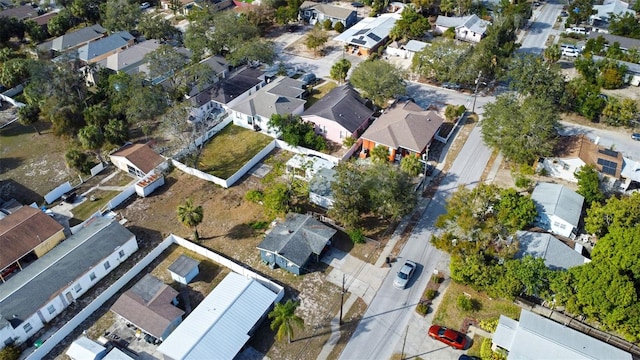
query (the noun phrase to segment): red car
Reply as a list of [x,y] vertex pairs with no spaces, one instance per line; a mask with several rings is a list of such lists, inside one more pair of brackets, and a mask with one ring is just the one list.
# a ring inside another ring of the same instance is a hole
[[467,344],[467,337],[463,334],[457,331],[449,329],[445,327],[437,325],[432,325],[429,329],[428,334],[429,336],[446,344],[452,347],[460,350],[464,349]]

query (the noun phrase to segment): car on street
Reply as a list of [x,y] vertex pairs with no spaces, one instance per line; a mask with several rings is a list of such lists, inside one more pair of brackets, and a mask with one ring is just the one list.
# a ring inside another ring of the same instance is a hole
[[443,326],[436,325],[432,325],[429,329],[428,334],[431,338],[442,342],[456,349],[462,350],[466,347],[467,343],[467,337],[463,334],[455,330],[450,329]]
[[461,86],[459,84],[447,82],[443,82],[445,83],[442,83],[442,87],[446,89],[459,90],[461,89]]
[[417,265],[414,261],[406,260],[399,271],[398,271],[394,280],[393,285],[397,288],[404,289],[414,273]]
[[361,8],[365,6],[362,3],[358,2],[352,2],[351,5],[356,8]]
[[151,6],[149,2],[144,2],[140,5],[140,9],[143,10],[150,8]]
[[580,52],[576,49],[563,49],[562,52],[562,56],[567,57],[577,58],[580,54]]
[[315,74],[313,73],[306,73],[300,77],[300,79],[303,83],[303,86],[307,86],[312,85],[316,82],[317,79]]
[[633,133],[631,136],[633,140],[640,141],[640,133]]
[[564,10],[562,12],[561,10],[560,16],[563,17],[568,17],[568,12]]

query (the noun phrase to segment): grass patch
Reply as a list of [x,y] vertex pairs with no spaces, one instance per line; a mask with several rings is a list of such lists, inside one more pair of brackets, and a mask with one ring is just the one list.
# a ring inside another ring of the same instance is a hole
[[[519,319],[520,308],[511,302],[506,300],[490,299],[486,294],[478,292],[467,286],[452,282],[448,287],[434,317],[434,323],[455,329],[459,329],[462,325],[465,318],[473,318],[479,321],[499,318],[500,315],[504,315],[514,319]],[[478,311],[467,312],[460,310],[457,306],[457,300],[459,296],[465,296],[465,293],[471,295],[471,298],[479,302]]]
[[318,101],[325,96],[333,89],[337,87],[336,83],[332,81],[327,81],[326,83],[318,87],[313,89],[311,96],[309,96],[305,105],[305,109],[309,108]]
[[[85,220],[99,210],[105,205],[120,192],[116,191],[105,191],[97,190],[87,194],[86,200],[71,210],[75,218],[82,220]],[[90,196],[94,196],[95,200],[91,201],[89,198]]]
[[125,186],[134,181],[134,179],[130,176],[122,171],[116,170],[117,171],[116,175],[112,178],[105,182],[100,185],[104,186]]
[[480,353],[482,342],[485,338],[479,335],[477,335],[473,337],[472,345],[467,351],[467,355],[472,356],[480,357]]
[[206,144],[198,162],[198,169],[202,171],[225,180],[235,173],[268,144],[274,139],[261,133],[234,125],[229,125]]

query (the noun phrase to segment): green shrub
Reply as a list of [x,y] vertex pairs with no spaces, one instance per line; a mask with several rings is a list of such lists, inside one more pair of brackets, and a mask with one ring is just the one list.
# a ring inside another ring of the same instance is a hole
[[458,106],[457,111],[456,113],[458,117],[463,115],[465,113],[466,109],[467,108],[463,105],[459,105],[461,106]]
[[429,299],[427,300],[432,300],[436,297],[437,293],[437,291],[433,289],[427,289],[424,294],[424,298]]
[[449,27],[443,34],[443,36],[449,39],[454,39],[455,37],[455,28],[453,27]]
[[249,224],[252,229],[257,230],[263,230],[267,228],[269,224],[268,222],[264,221],[255,221],[257,222],[252,222]]
[[473,310],[473,305],[471,299],[463,294],[458,296],[457,301],[457,307],[461,310],[469,312],[469,311]]
[[524,176],[518,176],[517,178],[516,176],[515,183],[516,187],[521,188],[528,188],[531,184],[532,183],[531,179],[528,178]]
[[492,344],[492,340],[488,338],[484,338],[482,342],[480,352],[480,356],[482,360],[506,360],[506,356],[505,355],[501,353],[495,352],[491,349]]
[[347,233],[349,237],[353,243],[364,243],[365,241],[365,237],[363,232],[361,228],[357,228],[352,230],[348,230]]
[[19,359],[21,352],[16,346],[10,345],[9,345],[0,350],[0,359],[3,360],[15,360]]
[[495,332],[496,329],[499,322],[498,318],[495,319],[483,320],[479,323],[480,328],[481,328],[489,332]]
[[458,117],[458,110],[456,106],[452,105],[447,105],[445,109],[445,118],[449,121],[451,121]]
[[421,315],[424,316],[428,313],[428,306],[426,303],[422,302],[416,306],[416,312]]
[[245,195],[245,199],[248,201],[255,203],[258,203],[264,200],[264,195],[262,191],[258,190],[249,190]]
[[343,145],[348,148],[349,148],[352,146],[356,143],[356,139],[352,136],[346,136],[343,141]]
[[337,22],[334,26],[334,30],[338,32],[338,33],[342,33],[345,29],[345,27],[343,23],[341,22]]
[[332,21],[329,19],[325,19],[322,25],[323,25],[324,30],[328,30],[326,31],[332,30],[333,26]]

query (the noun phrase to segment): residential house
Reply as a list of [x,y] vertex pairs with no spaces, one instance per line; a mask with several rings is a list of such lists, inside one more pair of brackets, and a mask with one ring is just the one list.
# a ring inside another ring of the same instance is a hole
[[108,218],[100,217],[91,220],[78,231],[44,255],[0,285],[0,348],[12,343],[22,343],[32,336],[79,298],[138,249],[136,236],[119,223]]
[[623,166],[621,176],[623,180],[623,184],[620,186],[621,190],[626,191],[631,191],[635,190],[640,189],[640,162],[633,160],[629,158],[623,157]]
[[319,262],[322,256],[328,249],[337,231],[313,218],[312,216],[293,213],[289,213],[284,221],[276,225],[265,237],[257,247],[260,251],[261,259],[271,267],[280,267],[296,275],[305,273],[311,264]]
[[104,358],[107,353],[107,349],[100,344],[84,336],[82,336],[71,343],[68,349],[65,353],[71,360],[99,360]]
[[123,171],[139,178],[143,178],[161,165],[165,164],[165,159],[157,153],[146,144],[134,144],[128,143],[109,156],[112,163],[119,169]]
[[387,147],[389,151],[389,161],[400,161],[403,156],[427,156],[428,149],[444,120],[433,110],[425,110],[410,99],[405,101],[397,102],[383,113],[361,136],[363,140],[363,149],[360,155],[361,158],[367,157],[374,148],[379,145]]
[[316,132],[328,140],[339,144],[343,143],[344,139],[350,136],[357,139],[369,125],[372,120],[373,110],[366,106],[365,102],[351,85],[347,84],[335,88],[301,114],[303,120],[314,124]]
[[212,70],[213,74],[210,83],[193,86],[190,91],[186,96],[187,99],[193,99],[191,102],[193,106],[189,116],[195,121],[199,121],[205,118],[216,108],[211,100],[211,94],[209,91],[214,85],[227,76],[230,69],[230,66],[224,58],[220,56],[212,56],[201,61],[200,64],[206,65]]
[[[21,268],[21,261],[24,257],[33,259],[41,257],[48,252],[65,239],[64,228],[52,218],[39,209],[28,206],[21,206],[18,210],[0,219],[0,263],[0,270]],[[3,283],[5,280],[0,274],[0,279]]]
[[330,209],[333,205],[334,201],[333,192],[331,185],[336,177],[336,172],[334,169],[326,168],[322,168],[315,174],[309,183],[309,195],[311,203],[318,205],[326,209]]
[[611,59],[595,55],[590,58],[595,62],[607,59],[611,60],[617,63],[617,64],[626,68],[626,71],[623,79],[625,83],[635,86],[640,86],[640,64],[633,63],[619,60]]
[[169,335],[182,321],[182,317],[185,312],[177,307],[178,302],[177,297],[179,293],[174,289],[150,274],[147,274],[130,289],[121,295],[111,307],[111,311],[126,321],[134,325],[143,332],[152,336],[160,340],[166,339]]
[[516,236],[518,243],[518,251],[514,257],[520,259],[528,255],[537,258],[542,258],[546,266],[552,270],[564,270],[590,262],[591,260],[581,254],[582,246],[579,246],[574,249],[566,245],[551,234],[525,231],[517,231]]
[[30,4],[23,5],[14,7],[4,10],[0,12],[0,17],[9,18],[15,18],[19,20],[28,20],[37,17],[39,8],[35,7]]
[[536,205],[538,214],[535,221],[535,225],[552,233],[566,237],[575,237],[581,217],[582,210],[584,202],[584,197],[564,186],[559,184],[541,183],[534,188],[531,197]]
[[350,27],[357,22],[357,13],[355,10],[332,5],[323,3],[319,3],[311,1],[304,1],[299,8],[299,19],[303,20],[308,23],[314,25],[318,23],[324,24],[325,20],[329,19],[334,27],[338,21],[344,25],[345,29]]
[[621,16],[627,13],[632,14],[635,18],[636,12],[629,8],[629,3],[623,1],[617,0],[604,0],[603,5],[593,5],[594,14],[590,16],[590,20],[592,23],[595,21],[609,22],[609,19],[613,16]]
[[306,101],[302,99],[306,92],[301,81],[282,76],[275,79],[250,96],[231,107],[233,124],[258,131],[274,137],[278,136],[275,131],[269,128],[267,124],[273,114],[285,115],[289,114],[296,115],[301,115],[304,110],[304,105]]
[[201,302],[157,349],[167,359],[179,360],[188,359],[209,359],[214,354],[216,359],[234,359],[254,333],[273,306],[275,302],[280,300],[282,295],[273,291],[255,279],[231,272],[217,285],[205,299]]
[[107,30],[98,24],[94,24],[94,25],[79,29],[56,38],[51,42],[51,50],[60,53],[78,48],[90,42],[101,38],[106,35]]
[[605,47],[610,46],[617,43],[622,51],[626,51],[634,49],[636,50],[640,50],[640,40],[616,35],[593,32],[590,32],[588,35],[587,40],[594,39],[603,38],[605,42]]
[[98,65],[112,70],[115,72],[121,71],[131,75],[141,72],[148,72],[145,59],[146,55],[156,50],[161,44],[156,40],[147,40],[110,55],[105,59],[98,61]]
[[507,360],[535,358],[540,359],[561,359],[584,360],[604,359],[615,360],[632,360],[631,354],[590,336],[547,318],[522,309],[520,315],[519,322],[503,315],[500,316],[498,325],[492,339],[494,349],[499,348],[508,351]]
[[485,35],[490,22],[481,19],[476,14],[460,17],[450,17],[439,15],[436,20],[434,32],[438,34],[442,34],[450,28],[455,28],[455,38],[462,41],[478,43]]
[[177,282],[185,285],[189,283],[194,278],[199,274],[199,261],[196,260],[183,254],[170,265],[168,269],[172,279]]
[[385,50],[387,55],[401,57],[405,59],[412,59],[414,55],[422,51],[426,47],[432,44],[416,40],[410,40],[405,44],[401,44],[399,41],[395,41],[388,45]]
[[616,151],[602,147],[593,142],[585,135],[581,135],[561,137],[556,148],[555,157],[545,158],[543,162],[543,167],[551,177],[560,178],[568,181],[577,182],[575,174],[582,166],[589,165],[594,167],[603,175],[616,180],[620,178],[623,165],[623,159],[622,154]]
[[377,51],[378,48],[387,42],[391,30],[395,25],[396,21],[400,19],[401,15],[397,13],[388,13],[373,17],[368,17],[360,21],[334,38],[334,40],[344,43],[347,47],[348,53],[366,57]]
[[291,174],[295,177],[303,180],[310,181],[316,173],[325,168],[332,169],[337,165],[337,159],[333,161],[326,158],[313,155],[297,154],[288,160],[285,166],[287,174]]
[[238,103],[256,92],[265,84],[263,71],[246,67],[226,77],[215,83],[210,87],[194,96],[188,98],[192,106],[191,116],[195,118],[203,118],[208,114],[217,110],[227,111]]
[[86,64],[92,64],[104,59],[113,54],[117,53],[134,44],[135,38],[128,32],[124,31],[120,31],[104,38],[98,40],[92,41],[78,49],[78,58]]

